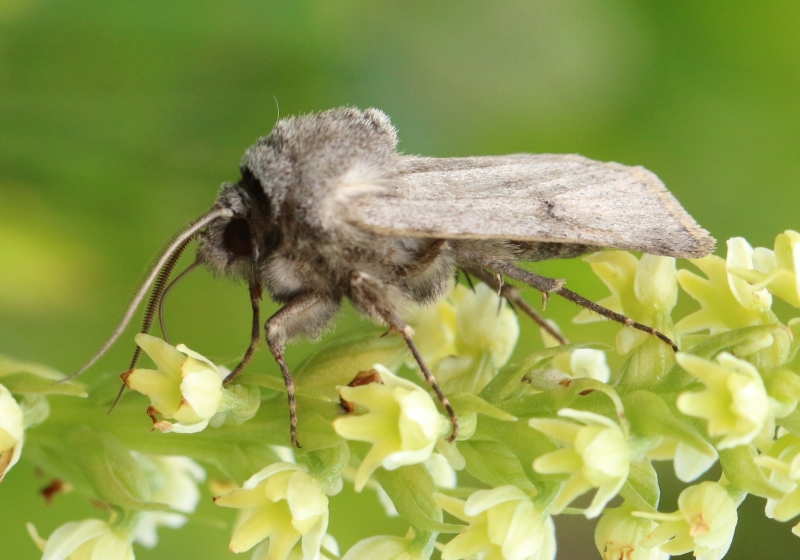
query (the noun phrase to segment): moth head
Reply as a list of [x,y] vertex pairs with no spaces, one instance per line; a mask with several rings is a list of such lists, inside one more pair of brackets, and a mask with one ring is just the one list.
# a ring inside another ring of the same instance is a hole
[[229,209],[232,215],[218,218],[210,223],[205,230],[198,235],[198,261],[206,265],[216,274],[242,278],[249,281],[262,263],[269,257],[280,244],[281,237],[270,200],[258,180],[248,168],[244,167],[242,171],[242,179],[236,183],[223,183],[215,207]]

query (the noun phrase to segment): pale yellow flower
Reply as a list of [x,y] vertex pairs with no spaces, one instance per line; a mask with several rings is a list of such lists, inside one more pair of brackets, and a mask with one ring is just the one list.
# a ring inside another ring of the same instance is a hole
[[[792,434],[785,434],[777,440],[769,454],[763,454],[756,459],[757,464],[770,470],[770,482],[785,493],[780,499],[768,499],[765,509],[767,517],[783,522],[788,521],[800,514],[800,438]],[[793,529],[794,533],[800,536],[800,522]]]
[[174,347],[160,339],[140,332],[136,337],[136,342],[150,357],[155,363],[158,369],[154,370],[138,368],[122,375],[123,380],[128,387],[144,394],[151,399],[151,412],[177,422],[164,421],[155,422],[154,426],[164,432],[192,433],[200,431],[206,428],[211,418],[219,411],[223,398],[222,382],[225,375],[217,366],[203,356],[181,345]]
[[719,449],[727,449],[752,442],[771,418],[772,401],[768,395],[762,379],[757,369],[749,362],[739,359],[728,353],[721,353],[714,362],[687,353],[677,353],[677,360],[682,367],[702,382],[706,389],[699,392],[684,392],[677,398],[676,406],[683,414],[708,420],[707,431],[710,436],[723,438],[715,445]]
[[641,541],[641,545],[650,548],[657,546],[663,551],[671,555],[677,555],[693,552],[695,557],[701,560],[719,560],[727,553],[733,538],[738,518],[736,504],[722,485],[714,482],[703,482],[682,491],[678,499],[678,511],[670,514],[634,512],[635,516],[660,522],[657,528]]
[[664,437],[656,446],[647,452],[647,458],[651,460],[671,460],[676,476],[681,482],[692,482],[706,472],[716,463],[718,456],[716,448],[703,440],[695,442],[692,445],[675,437]]
[[374,445],[363,459],[356,474],[354,485],[356,491],[360,491],[371,474],[380,466],[388,470],[393,470],[405,465],[422,463],[430,458],[437,440],[445,434],[450,426],[449,421],[438,412],[435,402],[422,387],[395,375],[382,366],[378,365],[373,367],[379,374],[383,383],[372,383],[355,387],[339,386],[338,391],[344,400],[366,407],[369,412],[350,414],[337,418],[333,423],[334,431],[345,439],[368,442]]
[[295,546],[300,542],[303,560],[316,560],[319,556],[322,542],[328,528],[328,497],[322,483],[307,473],[306,466],[282,462],[268,466],[247,480],[241,488],[215,498],[214,502],[218,505],[243,510],[237,523],[230,545],[231,550],[238,553],[250,550],[265,539],[269,539],[268,557],[272,560],[288,560]]
[[630,468],[630,449],[626,438],[618,424],[603,416],[594,413],[569,409],[561,409],[558,416],[576,420],[582,424],[567,420],[544,418],[533,418],[529,420],[530,426],[557,440],[563,447],[559,450],[542,455],[533,462],[533,469],[543,474],[569,474],[569,478],[552,505],[553,514],[561,513],[575,498],[594,488],[598,488],[594,498],[584,513],[589,519],[598,516],[606,505],[619,491],[627,479]]
[[148,548],[154,548],[158,541],[157,529],[161,526],[180,528],[189,521],[186,515],[194,512],[200,500],[199,482],[205,481],[205,471],[201,466],[187,457],[146,455],[132,451],[133,456],[143,473],[150,489],[150,501],[168,504],[173,511],[144,511],[139,514],[134,535],[134,541]]
[[731,273],[752,284],[754,290],[765,289],[794,306],[800,308],[800,232],[788,230],[776,237],[774,251],[764,248],[756,248],[753,252],[752,262],[737,264],[733,267],[729,262],[729,268]]
[[27,528],[30,535],[36,545],[43,553],[41,560],[135,560],[132,545],[133,536],[113,527],[106,522],[96,519],[89,519],[78,522],[69,522],[57,528],[46,540],[40,537],[33,524],[28,523]]
[[[677,288],[675,264],[675,258],[645,255],[638,259],[629,252],[616,250],[595,253],[584,258],[590,265],[595,273],[606,285],[612,294],[596,303],[623,314],[632,319],[655,328],[669,335],[672,328],[670,313],[677,301]],[[634,329],[622,328],[617,335],[616,346],[619,353],[624,354],[648,340],[649,334]],[[595,313],[583,309],[573,320],[577,323],[587,323],[605,320]]]
[[[314,560],[339,560],[340,555],[338,543],[333,536],[329,534],[325,534],[322,539],[319,557]],[[266,540],[257,545],[253,550],[250,560],[273,560],[273,556],[270,555],[270,541]],[[286,560],[304,560],[304,556],[302,542],[298,542],[289,554]]]
[[0,481],[2,481],[5,475],[19,460],[24,442],[23,410],[6,387],[0,384]]
[[635,517],[631,514],[633,509],[628,503],[620,507],[608,509],[604,511],[595,529],[595,544],[603,560],[668,560],[670,556],[657,548],[646,548],[639,543],[656,528],[656,523],[652,520]]
[[440,494],[434,494],[434,499],[445,511],[469,523],[466,529],[446,544],[441,553],[442,560],[458,560],[476,558],[511,560],[554,560],[556,551],[555,530],[552,518],[544,513],[524,492],[515,486],[507,485],[489,490],[480,490],[474,493],[465,501]]
[[[776,320],[769,307],[772,300],[759,291],[755,290],[740,278],[729,273],[727,261],[713,255],[690,261],[703,272],[706,279],[687,270],[679,270],[677,276],[680,286],[701,305],[699,309],[677,322],[676,329],[681,333],[691,333],[707,329],[712,335],[749,326],[770,323]],[[735,241],[729,254],[731,264],[736,266],[748,260],[746,246]]]
[[378,536],[369,537],[358,542],[349,549],[342,559],[343,560],[429,560],[430,554],[416,549],[412,540],[394,536],[380,535]]
[[519,336],[519,326],[516,316],[504,300],[486,284],[478,283],[473,291],[461,285],[455,286],[448,298],[432,306],[415,309],[408,318],[415,331],[415,340],[443,390],[449,393],[464,391],[478,393],[510,358]]

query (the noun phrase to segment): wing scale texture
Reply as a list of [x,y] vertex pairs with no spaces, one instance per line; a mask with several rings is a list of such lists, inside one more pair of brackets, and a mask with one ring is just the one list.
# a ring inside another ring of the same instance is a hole
[[349,220],[360,228],[381,234],[452,239],[489,239],[575,243],[640,251],[653,254],[680,257],[699,257],[714,251],[714,239],[694,221],[656,175],[643,168],[594,161],[577,155],[516,155],[438,159],[404,155],[397,177],[388,187],[371,191],[350,201]]

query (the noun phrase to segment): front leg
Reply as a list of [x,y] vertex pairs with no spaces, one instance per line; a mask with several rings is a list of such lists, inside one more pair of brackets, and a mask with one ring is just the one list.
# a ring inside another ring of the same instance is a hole
[[251,360],[254,354],[260,339],[260,302],[262,295],[262,289],[260,283],[256,280],[252,280],[249,287],[250,294],[252,313],[251,339],[248,347],[242,359],[232,372],[225,377],[223,384],[227,386],[234,380]]
[[400,334],[404,339],[415,360],[418,364],[425,380],[433,389],[441,404],[447,412],[452,424],[452,432],[446,441],[453,442],[458,434],[458,418],[454,411],[450,402],[439,386],[434,376],[423,359],[412,337],[413,330],[400,316],[396,310],[396,301],[402,297],[395,287],[382,283],[376,278],[366,273],[356,271],[351,274],[351,300],[355,306],[387,324],[391,330]]
[[339,303],[313,293],[301,293],[293,298],[283,307],[267,320],[265,327],[266,339],[269,349],[279,366],[286,386],[290,417],[290,430],[292,445],[297,448],[301,448],[297,435],[297,404],[295,394],[295,384],[283,356],[286,342],[303,335],[312,336],[320,333],[333,317],[339,308]]

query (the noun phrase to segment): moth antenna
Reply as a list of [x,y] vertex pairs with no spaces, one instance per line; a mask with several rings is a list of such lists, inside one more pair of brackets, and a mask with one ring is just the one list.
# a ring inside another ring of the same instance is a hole
[[109,408],[106,414],[111,414],[118,404],[123,396],[126,385],[122,383],[118,392],[112,404]]
[[[154,310],[157,302],[162,332],[165,342],[168,342],[163,320],[163,302],[166,295],[175,283],[199,263],[197,261],[183,272],[165,287],[166,282],[190,240],[177,249],[161,271],[148,303],[147,309],[145,313],[140,332],[147,333],[152,325]],[[112,404],[107,412],[108,415],[115,409],[125,391],[126,386],[123,382]],[[137,344],[128,372],[135,368],[142,349]]]
[[[159,273],[154,287],[151,293],[142,321],[140,332],[145,333],[149,333],[153,320],[156,309],[160,310],[162,301],[168,287],[167,282],[183,252],[191,240],[186,240],[181,246],[177,247],[175,251],[164,266]],[[129,368],[130,371],[135,368],[142,349],[136,346]]]
[[233,212],[228,208],[217,208],[210,211],[192,222],[189,226],[176,236],[172,242],[163,253],[136,293],[123,318],[111,336],[96,354],[82,367],[76,372],[60,381],[65,382],[72,380],[82,374],[97,362],[117,341],[128,325],[141,302],[150,288],[158,277],[161,271],[172,256],[182,245],[192,240],[199,231],[209,223],[216,219],[224,217],[233,217]]
[[273,95],[273,99],[275,100],[276,106],[277,117],[276,118],[276,125],[280,118],[280,112],[279,103],[277,97],[278,96]]
[[[201,264],[200,259],[196,260],[171,281],[164,289],[158,302],[158,314],[159,322],[163,337],[165,342],[169,342],[167,332],[165,327],[164,312],[164,303],[168,294],[175,285],[189,274],[193,270]],[[138,345],[136,349],[140,349]]]

